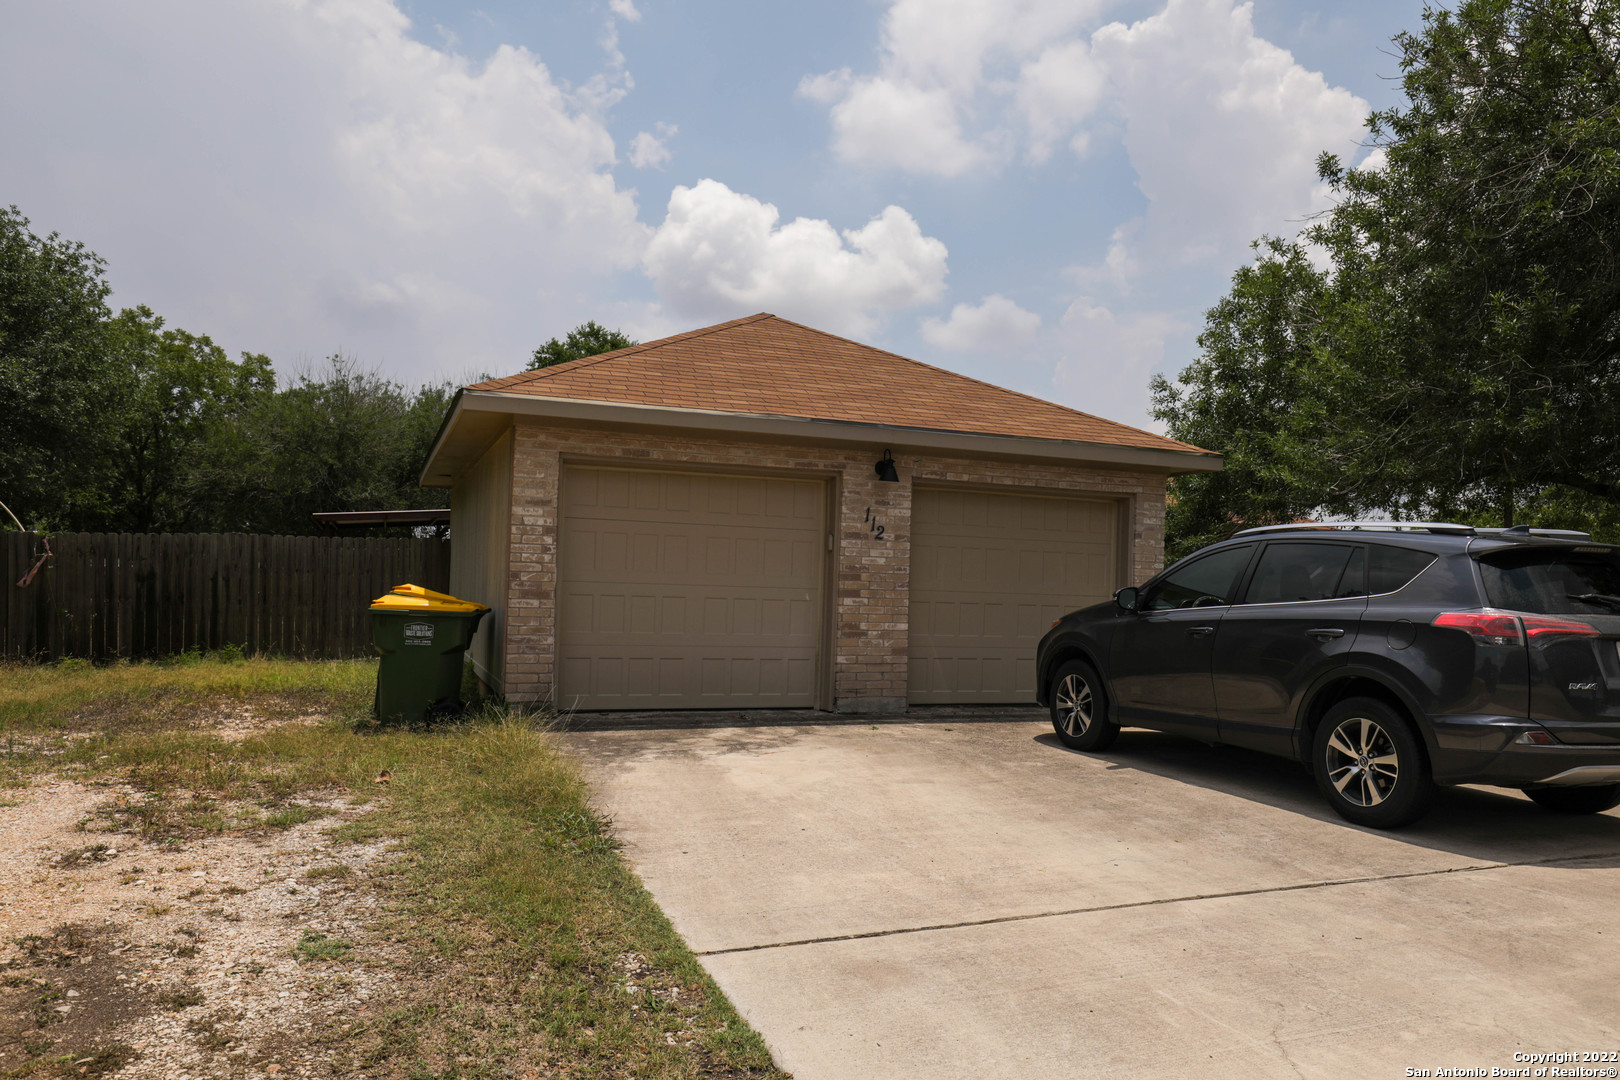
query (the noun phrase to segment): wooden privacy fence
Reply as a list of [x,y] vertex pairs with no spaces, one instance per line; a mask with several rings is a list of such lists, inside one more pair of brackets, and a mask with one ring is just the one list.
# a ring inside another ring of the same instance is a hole
[[194,649],[209,651],[235,645],[247,653],[330,658],[372,655],[367,605],[394,585],[408,582],[447,591],[451,542],[439,539],[266,536],[239,534],[57,534],[48,538],[53,555],[27,588],[17,586],[42,548],[39,535],[6,531],[0,537],[0,659],[155,658]]

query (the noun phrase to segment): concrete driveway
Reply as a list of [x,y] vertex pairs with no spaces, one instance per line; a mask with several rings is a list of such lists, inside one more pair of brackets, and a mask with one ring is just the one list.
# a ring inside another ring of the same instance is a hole
[[1410,1076],[1409,1069],[1515,1068],[1514,1052],[1620,1051],[1620,816],[1557,818],[1516,795],[1468,788],[1443,793],[1431,817],[1402,833],[1381,834],[1348,826],[1326,810],[1304,770],[1279,760],[1142,731],[1126,731],[1105,756],[1065,751],[1042,719],[1012,721],[572,732],[565,740],[580,755],[644,882],[728,995],[798,1080],[852,1078]]

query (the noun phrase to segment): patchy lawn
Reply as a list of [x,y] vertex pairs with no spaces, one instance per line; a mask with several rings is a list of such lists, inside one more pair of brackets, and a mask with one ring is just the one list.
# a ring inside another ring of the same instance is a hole
[[610,823],[594,812],[578,771],[538,723],[491,707],[464,723],[424,730],[376,729],[367,716],[375,667],[371,664],[191,658],[174,663],[0,667],[0,970],[0,1076],[58,1076],[781,1077],[757,1035],[737,1016],[620,857]]

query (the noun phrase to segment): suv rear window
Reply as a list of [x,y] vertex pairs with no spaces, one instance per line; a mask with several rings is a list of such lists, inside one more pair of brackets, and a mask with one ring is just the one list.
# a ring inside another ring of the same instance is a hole
[[1530,548],[1495,552],[1478,559],[1487,599],[1492,607],[1538,614],[1614,614],[1620,611],[1620,555],[1609,549]]

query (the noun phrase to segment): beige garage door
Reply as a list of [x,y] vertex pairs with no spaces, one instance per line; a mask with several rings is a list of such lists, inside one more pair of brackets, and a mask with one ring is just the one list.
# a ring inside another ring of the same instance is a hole
[[1035,647],[1054,619],[1067,611],[1106,599],[1118,585],[1118,507],[1111,501],[927,489],[918,489],[914,495],[909,634],[908,700],[920,704],[1033,702]]
[[559,705],[584,709],[769,707],[815,706],[824,531],[824,485],[822,481],[639,471],[573,466],[564,469],[559,557]]

